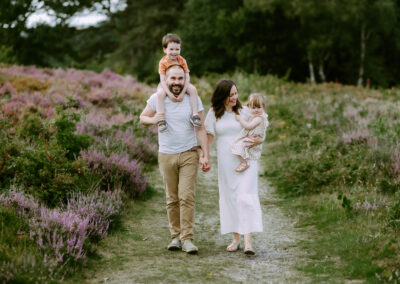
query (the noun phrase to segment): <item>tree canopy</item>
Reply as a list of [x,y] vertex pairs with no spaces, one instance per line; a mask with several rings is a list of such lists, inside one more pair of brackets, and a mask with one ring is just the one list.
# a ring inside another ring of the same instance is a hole
[[[204,0],[162,0],[126,0],[125,10],[112,12],[110,0],[76,0],[72,1],[50,0],[35,1],[31,0],[6,0],[0,2],[0,59],[6,61],[7,56],[21,64],[33,64],[43,66],[73,67],[95,69],[110,68],[118,72],[134,74],[142,80],[157,81],[158,60],[163,56],[161,37],[168,32],[178,33],[182,39],[182,54],[187,60],[192,74],[201,75],[207,72],[230,72],[236,69],[251,73],[256,72],[262,74],[272,73],[298,81],[324,82],[335,81],[347,84],[362,85],[369,84],[386,87],[396,85],[400,74],[400,1],[392,0],[225,0],[218,1]],[[79,29],[68,26],[68,19],[85,10],[103,10],[108,19],[94,27]],[[28,28],[26,24],[28,16],[38,10],[51,12],[57,19],[54,25],[43,24]]]

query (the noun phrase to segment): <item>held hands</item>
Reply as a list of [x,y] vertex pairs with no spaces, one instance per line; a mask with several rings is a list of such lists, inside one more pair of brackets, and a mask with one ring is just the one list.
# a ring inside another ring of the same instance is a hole
[[201,154],[200,159],[200,165],[203,172],[208,172],[210,169],[209,161],[208,157],[205,157],[204,154]]

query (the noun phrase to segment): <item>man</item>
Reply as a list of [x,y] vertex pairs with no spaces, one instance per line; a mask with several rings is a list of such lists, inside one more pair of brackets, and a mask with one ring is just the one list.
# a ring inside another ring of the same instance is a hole
[[[198,253],[198,249],[193,243],[194,207],[195,186],[199,160],[197,139],[201,148],[200,163],[203,171],[207,172],[210,168],[209,163],[207,137],[204,127],[204,120],[203,107],[200,99],[198,99],[199,113],[203,126],[195,129],[191,124],[189,120],[192,113],[190,105],[189,96],[186,94],[181,102],[173,102],[167,97],[165,100],[165,114],[157,113],[156,105],[157,95],[153,94],[148,100],[145,108],[140,116],[140,120],[143,125],[154,125],[161,121],[165,120],[169,126],[167,131],[158,134],[159,150],[158,159],[160,171],[165,185],[166,193],[167,211],[171,236],[172,240],[168,246],[168,250],[177,250],[181,249],[190,254]],[[183,89],[185,76],[183,68],[178,65],[173,65],[166,72],[166,82],[170,91],[177,97]]]

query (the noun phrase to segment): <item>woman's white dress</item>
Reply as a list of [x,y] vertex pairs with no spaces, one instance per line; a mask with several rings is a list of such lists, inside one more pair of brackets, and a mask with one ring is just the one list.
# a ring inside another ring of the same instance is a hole
[[[216,120],[212,107],[208,113],[205,122],[206,131],[214,136],[214,141],[216,141],[218,166],[219,201],[220,209],[221,234],[235,232],[241,234],[246,234],[254,232],[260,232],[263,230],[262,221],[262,214],[258,194],[258,165],[257,160],[249,160],[250,166],[247,170],[240,173],[234,172],[239,163],[238,157],[232,154],[231,147],[241,131],[243,127],[235,120],[235,113],[225,113],[220,119]],[[250,114],[248,108],[243,108],[241,114],[246,121]]]

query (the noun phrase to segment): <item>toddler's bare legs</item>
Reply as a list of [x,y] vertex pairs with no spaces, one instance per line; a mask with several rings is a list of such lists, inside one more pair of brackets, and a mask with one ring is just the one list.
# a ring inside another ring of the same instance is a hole
[[240,162],[239,166],[234,170],[237,172],[242,172],[249,168],[250,166],[250,165],[247,160],[242,157],[243,156],[237,155],[238,159],[239,157]]
[[189,84],[187,90],[188,95],[189,93],[190,99],[190,104],[192,111],[192,115],[190,119],[191,123],[196,127],[200,127],[202,126],[200,116],[199,118],[198,111],[198,96],[197,89],[191,84]]
[[[156,105],[157,113],[165,114],[165,99],[167,95],[165,91],[164,91],[162,88],[162,87],[157,89],[157,100]],[[166,121],[164,120],[165,121],[160,121],[158,124],[158,128],[160,132],[162,132],[166,131],[168,127]]]

